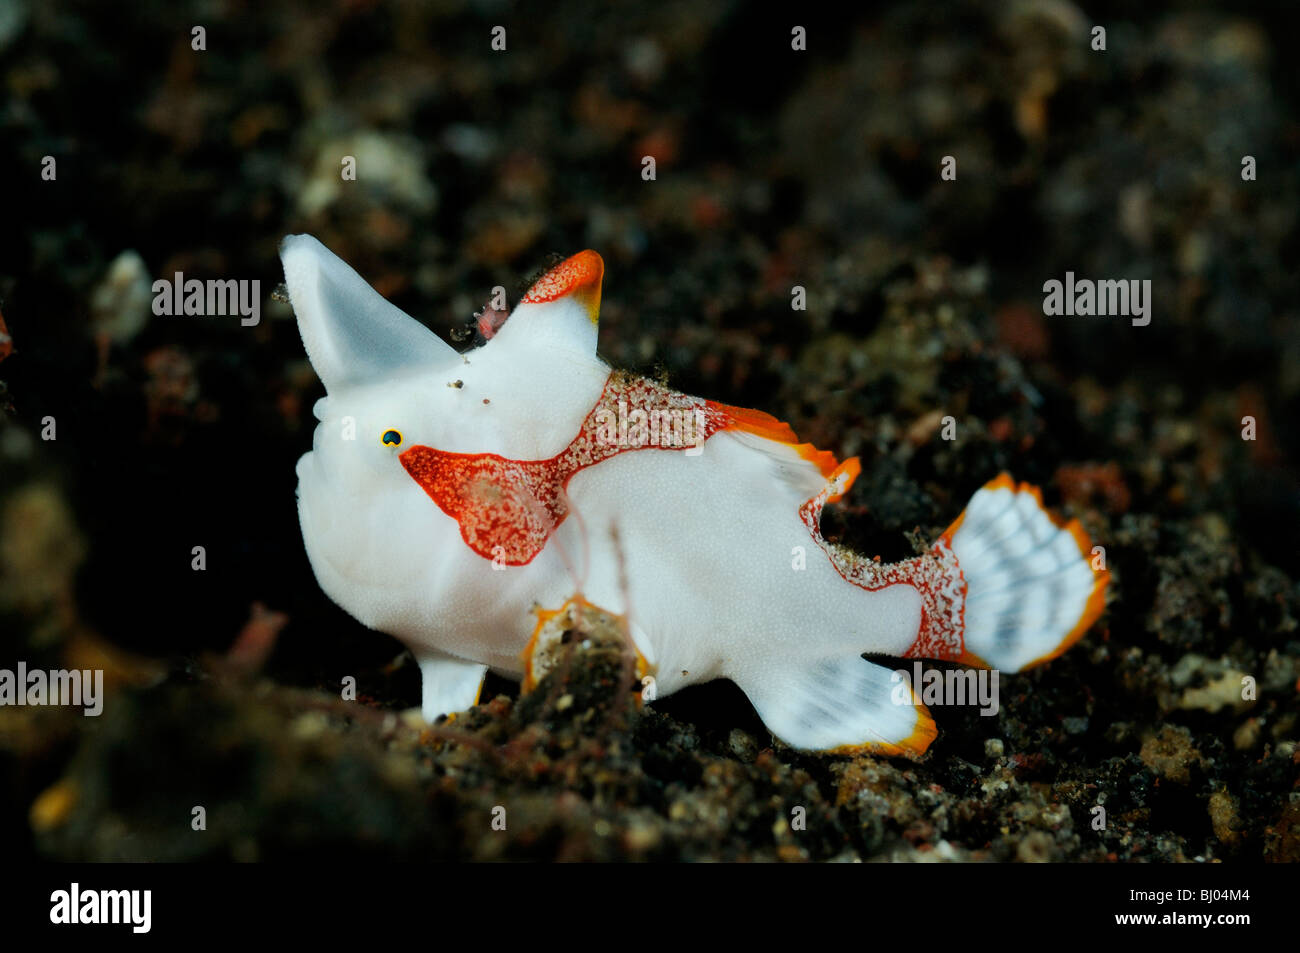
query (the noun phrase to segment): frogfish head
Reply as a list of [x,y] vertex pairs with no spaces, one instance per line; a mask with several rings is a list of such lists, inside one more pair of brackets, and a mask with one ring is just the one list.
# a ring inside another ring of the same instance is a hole
[[460,362],[460,355],[435,334],[383,298],[354,271],[311,236],[286,237],[281,249],[287,287],[307,354],[328,393],[312,409],[318,421],[311,449],[297,463],[299,517],[306,550],[317,578],[326,594],[367,626],[393,632],[419,601],[429,575],[447,554],[462,549],[451,522],[442,517],[402,464],[400,454],[414,445],[445,445],[452,398],[445,383]]
[[[318,421],[311,450],[298,461],[298,506],[305,546],[318,581],[330,597],[364,624],[398,635],[418,628],[418,611],[454,580],[495,568],[464,541],[458,521],[439,508],[448,503],[441,482],[458,471],[442,462],[461,455],[495,455],[513,460],[544,460],[562,451],[574,437],[602,391],[609,369],[596,355],[597,324],[604,264],[595,251],[581,251],[541,276],[488,343],[464,356],[376,292],[363,278],[310,235],[288,236],[280,247],[287,288],[307,354],[327,393],[313,408]],[[467,486],[470,507],[490,508],[519,488],[478,481]]]

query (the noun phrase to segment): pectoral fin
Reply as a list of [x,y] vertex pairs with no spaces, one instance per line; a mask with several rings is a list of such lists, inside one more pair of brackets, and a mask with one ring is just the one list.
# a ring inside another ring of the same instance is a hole
[[769,730],[781,740],[798,749],[845,755],[859,752],[916,756],[925,751],[937,733],[933,720],[908,683],[889,669],[858,657],[833,657],[802,664],[794,663],[769,669],[737,680]]
[[477,704],[487,666],[440,653],[415,653],[422,677],[422,713],[425,720],[431,724],[441,715],[460,712]]

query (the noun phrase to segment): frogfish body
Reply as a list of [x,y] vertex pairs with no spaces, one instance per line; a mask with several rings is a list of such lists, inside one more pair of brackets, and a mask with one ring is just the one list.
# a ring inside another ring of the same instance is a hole
[[541,621],[578,600],[619,616],[658,698],[694,683],[728,677],[742,688],[773,735],[799,749],[919,755],[937,734],[934,722],[916,697],[899,705],[893,672],[862,655],[940,659],[1015,672],[1057,656],[1078,639],[1102,611],[1107,575],[1089,565],[1090,542],[1077,522],[1059,526],[1044,508],[1038,490],[1002,475],[982,488],[927,554],[885,565],[825,541],[819,528],[822,508],[848,492],[860,465],[800,442],[788,426],[768,414],[684,395],[654,381],[613,370],[595,354],[604,262],[591,250],[573,256],[540,278],[487,343],[461,354],[389,302],[314,237],[287,237],[281,249],[288,290],[306,350],[328,393],[317,404],[313,449],[297,462],[299,518],[310,563],[325,593],[363,624],[401,639],[419,660],[423,684],[423,714],[428,720],[475,705],[486,670],[525,679]]

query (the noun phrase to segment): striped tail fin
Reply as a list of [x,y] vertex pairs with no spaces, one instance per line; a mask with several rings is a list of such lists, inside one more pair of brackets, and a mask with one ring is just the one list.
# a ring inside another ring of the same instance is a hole
[[1044,507],[1039,489],[1026,483],[1017,484],[1005,472],[975,493],[965,510],[942,537],[955,556],[966,585],[963,637],[966,663],[1017,672],[1055,658],[1079,640],[1104,609],[1108,571],[1092,566],[1091,541],[1077,520],[1059,524]]

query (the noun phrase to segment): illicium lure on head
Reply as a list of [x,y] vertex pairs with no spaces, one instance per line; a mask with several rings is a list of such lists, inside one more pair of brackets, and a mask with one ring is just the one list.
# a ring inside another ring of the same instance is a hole
[[[300,522],[310,561],[324,592],[362,623],[403,640],[420,661],[426,719],[472,706],[487,668],[517,679],[530,672],[535,630],[570,604],[590,604],[622,618],[645,672],[653,673],[658,698],[693,683],[728,677],[742,688],[771,732],[794,748],[912,754],[923,752],[937,731],[924,705],[897,703],[892,671],[862,658],[863,653],[946,660],[1015,672],[1055,657],[1077,640],[1102,611],[1107,575],[1089,567],[1090,542],[1076,521],[1059,527],[1047,513],[1037,490],[1003,475],[984,486],[927,554],[883,565],[824,541],[819,526],[822,508],[848,492],[860,465],[798,442],[790,427],[767,414],[688,396],[649,380],[611,370],[595,353],[604,262],[591,250],[574,255],[539,279],[490,340],[463,355],[386,300],[311,236],[290,236],[281,246],[286,282],[306,350],[328,393],[317,405],[313,449],[297,463]],[[575,591],[571,554],[584,554],[580,594]],[[802,567],[790,556],[812,543]]]

